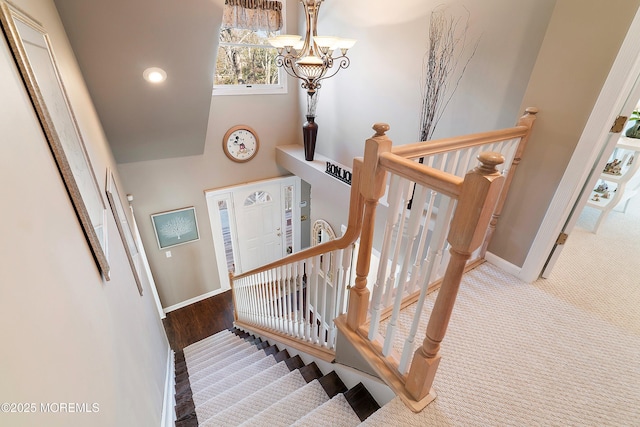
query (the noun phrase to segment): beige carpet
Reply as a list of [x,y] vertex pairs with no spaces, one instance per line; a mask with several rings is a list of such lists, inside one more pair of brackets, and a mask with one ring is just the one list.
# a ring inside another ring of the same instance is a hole
[[[640,426],[640,280],[637,273],[640,254],[640,205],[637,199],[624,215],[613,211],[596,236],[588,231],[589,212],[572,234],[551,278],[539,280],[533,284],[526,284],[487,263],[466,275],[442,350],[442,361],[434,383],[438,398],[420,414],[413,414],[396,398],[367,420],[364,425],[439,426]],[[400,329],[409,330],[404,316],[400,321]],[[430,297],[426,311],[430,310],[434,296]]]

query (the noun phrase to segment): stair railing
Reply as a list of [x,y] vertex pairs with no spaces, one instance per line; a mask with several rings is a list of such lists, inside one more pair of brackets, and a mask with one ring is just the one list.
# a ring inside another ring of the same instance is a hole
[[[445,333],[463,272],[482,260],[503,206],[507,191],[519,163],[535,119],[536,109],[530,107],[515,127],[494,131],[394,147],[385,133],[389,127],[383,124],[375,125],[376,134],[366,142],[364,159],[354,159],[348,225],[343,237],[315,246],[254,270],[230,278],[234,293],[236,324],[326,360],[334,360],[337,327],[356,347],[383,380],[414,410],[419,411],[434,398],[431,387],[440,358],[439,347]],[[439,286],[440,290],[425,332],[418,330],[427,294]],[[413,303],[418,305],[406,338],[400,338],[398,318],[402,309]],[[367,280],[374,252],[379,252],[378,269],[371,284]],[[351,268],[355,244],[359,239],[355,272]],[[415,338],[422,335],[427,336],[420,347]],[[469,173],[479,160],[481,164]],[[504,163],[500,172],[495,168]]]
[[[350,289],[348,314],[336,320],[339,329],[377,372],[411,409],[419,411],[436,397],[431,388],[440,358],[439,348],[446,331],[463,273],[482,259],[503,206],[507,191],[531,130],[537,109],[528,109],[516,127],[460,137],[394,147],[386,135],[387,125],[375,125],[376,134],[366,142],[364,162],[362,194],[364,198],[363,224],[360,239],[361,250],[357,259],[355,285]],[[371,256],[371,245],[381,248],[373,286],[369,283]],[[430,311],[424,309],[428,293],[435,288],[440,289]],[[415,303],[410,319],[401,322],[400,316],[408,316],[403,309]],[[496,167],[502,164],[510,165],[500,171]],[[384,217],[376,219],[376,212],[382,213]],[[425,337],[420,346],[419,336]],[[424,323],[426,328],[417,333]]]
[[341,237],[290,255],[278,261],[236,276],[230,273],[230,281],[234,293],[235,321],[238,326],[250,328],[327,361],[334,360],[337,331],[333,320],[346,312],[347,290],[354,274],[352,267],[354,245],[360,233],[363,204],[359,190],[361,179],[362,159],[354,159],[348,222],[346,233]]

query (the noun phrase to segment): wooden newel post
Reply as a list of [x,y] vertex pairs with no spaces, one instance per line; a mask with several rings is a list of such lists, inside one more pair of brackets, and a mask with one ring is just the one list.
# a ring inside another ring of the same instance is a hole
[[479,154],[480,165],[466,175],[448,236],[451,256],[426,330],[426,336],[421,347],[415,352],[405,387],[415,400],[419,401],[426,397],[430,392],[440,359],[439,348],[447,329],[466,263],[474,250],[481,245],[492,214],[500,194],[504,179],[495,167],[505,161],[501,154],[489,152]]
[[347,324],[350,329],[357,330],[366,320],[369,303],[369,291],[366,286],[370,267],[375,221],[376,208],[379,200],[384,194],[386,186],[386,172],[378,166],[380,153],[391,151],[392,142],[384,133],[389,130],[389,125],[382,123],[376,123],[372,128],[377,132],[374,136],[366,141],[360,184],[360,192],[365,202],[360,241],[360,247],[357,260],[355,285],[349,291],[349,303],[347,315]]
[[527,144],[531,133],[531,130],[535,122],[538,109],[534,107],[527,107],[524,114],[517,123],[517,126],[525,126],[529,128],[529,133],[523,137],[518,145],[511,164],[508,168],[508,173],[500,196],[489,224],[486,236],[479,257],[484,258],[502,212],[506,198],[508,194],[510,186]]

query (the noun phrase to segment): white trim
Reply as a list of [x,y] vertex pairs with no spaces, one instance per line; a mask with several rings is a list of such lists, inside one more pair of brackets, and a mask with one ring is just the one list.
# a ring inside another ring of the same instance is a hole
[[230,290],[230,288],[221,288],[201,295],[168,307],[164,308],[163,310],[165,314],[198,302],[203,300]]
[[572,157],[549,207],[518,276],[522,281],[531,282],[538,278],[554,246],[557,237],[565,225],[573,208],[578,203],[578,198],[594,164],[597,160],[604,143],[607,139],[611,125],[623,106],[640,72],[640,46],[637,42],[640,37],[640,10],[638,10],[597,100]]
[[514,276],[519,277],[521,272],[521,268],[505,260],[490,252],[485,253],[485,260],[491,264],[499,268],[505,272],[509,274]]
[[166,375],[165,380],[165,385],[162,415],[160,427],[174,427],[176,418],[175,413],[175,366],[174,359],[175,355],[170,347],[168,350]]

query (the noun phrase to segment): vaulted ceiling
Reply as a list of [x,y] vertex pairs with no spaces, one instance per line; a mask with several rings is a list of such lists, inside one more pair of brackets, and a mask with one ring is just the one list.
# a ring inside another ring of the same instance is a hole
[[[203,154],[211,99],[218,34],[221,18],[223,0],[54,0],[92,98],[117,162],[122,163]],[[167,72],[167,81],[154,86],[143,79],[143,71],[150,67],[160,67]]]

